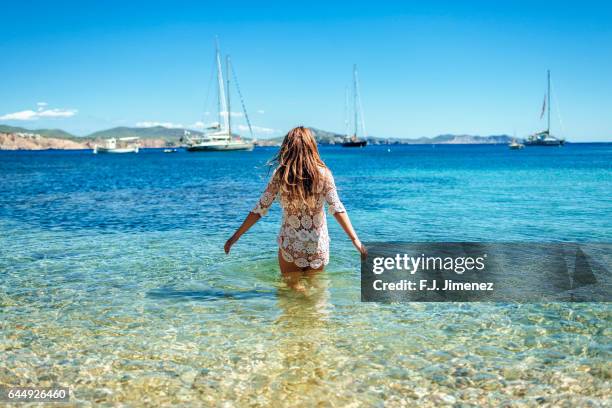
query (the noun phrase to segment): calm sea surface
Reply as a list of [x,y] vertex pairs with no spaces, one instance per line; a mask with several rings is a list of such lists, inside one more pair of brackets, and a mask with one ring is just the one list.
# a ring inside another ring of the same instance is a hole
[[[221,247],[252,207],[268,179],[265,163],[276,150],[263,147],[252,152],[165,154],[159,151],[143,151],[137,155],[93,155],[89,152],[0,152],[0,385],[64,385],[74,390],[73,401],[96,403],[218,405],[231,400],[237,405],[300,405],[343,406],[351,402],[389,406],[473,404],[498,405],[511,400],[531,404],[568,402],[569,406],[610,404],[611,387],[612,321],[610,304],[361,304],[358,256],[336,223],[330,219],[331,261],[326,272],[309,283],[307,294],[292,293],[279,280],[275,239],[280,220],[278,203],[226,256]],[[610,242],[612,235],[612,144],[572,145],[561,148],[529,148],[514,152],[503,146],[390,146],[370,146],[364,149],[320,148],[362,241],[549,241]]]

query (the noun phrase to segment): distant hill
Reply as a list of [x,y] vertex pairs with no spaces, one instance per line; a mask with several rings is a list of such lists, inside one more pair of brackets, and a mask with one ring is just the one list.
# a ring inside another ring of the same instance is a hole
[[[178,141],[184,134],[184,129],[176,128],[168,128],[161,126],[156,126],[154,127],[117,127],[92,133],[86,137],[96,139],[97,139],[130,137],[138,137],[142,139],[163,139],[170,142]],[[189,131],[194,135],[200,135],[203,133],[193,130]]]
[[340,143],[344,139],[344,135],[339,134],[332,132],[327,131],[312,127],[310,128],[316,139],[318,143],[325,144],[331,144]]
[[[368,143],[373,144],[507,144],[513,139],[507,135],[493,135],[487,136],[463,135],[443,134],[431,138],[425,137],[412,139],[406,138],[386,138],[371,136],[366,137]],[[311,127],[317,142],[323,144],[335,144],[342,143],[345,135],[330,132]],[[283,137],[277,139],[281,142]]]
[[[172,129],[159,126],[155,127],[142,128],[118,127],[97,132],[84,136],[77,136],[59,129],[29,129],[4,125],[0,125],[0,134],[14,134],[10,137],[2,136],[0,149],[23,149],[28,150],[51,149],[73,149],[80,148],[85,149],[101,143],[102,139],[130,137],[139,137],[141,147],[156,147],[177,146],[181,144],[180,139],[184,134],[184,129]],[[15,133],[25,133],[38,134],[41,138],[15,137]],[[194,135],[201,135],[199,131],[190,131]]]
[[399,141],[399,143],[416,144],[508,144],[512,139],[512,137],[505,135],[491,135],[487,136],[469,135],[460,135],[447,134],[443,135],[439,135],[431,138],[424,137],[415,139],[392,139],[395,141]]
[[[117,127],[95,132],[85,136],[77,136],[60,129],[29,129],[6,125],[0,125],[0,132],[7,133],[30,133],[39,134],[44,137],[82,141],[98,139],[129,137],[139,137],[142,139],[163,139],[167,141],[177,141],[184,135],[184,130],[176,128],[166,128],[161,126],[141,128],[142,127]],[[193,130],[189,131],[194,135],[200,135],[203,133]]]

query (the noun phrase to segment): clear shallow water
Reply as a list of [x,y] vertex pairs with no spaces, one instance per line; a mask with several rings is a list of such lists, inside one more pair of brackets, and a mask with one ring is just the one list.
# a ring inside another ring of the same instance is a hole
[[[252,153],[168,154],[153,150],[125,156],[93,156],[88,152],[0,152],[0,384],[70,386],[75,400],[85,403],[176,403],[214,405],[231,400],[237,405],[303,405],[344,406],[348,404],[397,406],[454,404],[499,405],[512,400],[524,404],[606,405],[610,403],[611,316],[609,304],[412,304],[390,305],[364,304],[359,301],[359,260],[336,223],[330,222],[332,256],[327,272],[308,283],[307,295],[287,291],[278,277],[275,240],[281,214],[277,204],[235,247],[229,258],[222,253],[223,243],[254,204],[267,179],[266,161],[275,150],[258,148]],[[560,149],[533,148],[513,152],[502,146],[397,146],[360,149],[322,148],[322,154],[334,173],[340,194],[363,241],[609,241],[612,234],[612,144],[596,145],[570,145]]]

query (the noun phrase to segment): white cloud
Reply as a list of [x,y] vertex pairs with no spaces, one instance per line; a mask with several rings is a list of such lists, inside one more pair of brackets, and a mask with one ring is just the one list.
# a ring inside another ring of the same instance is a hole
[[159,126],[167,128],[184,128],[183,124],[178,123],[168,122],[146,121],[136,122],[136,127],[146,128],[155,127]]
[[1,120],[31,120],[36,119],[37,113],[37,112],[30,110],[24,110],[26,111],[22,111],[11,113],[6,114],[0,117]]
[[70,117],[74,116],[77,112],[77,110],[67,109],[49,109],[45,110],[42,110],[38,112],[37,112],[39,117]]
[[[231,114],[231,117],[242,117],[244,116],[243,112],[233,112],[233,111],[229,114]],[[212,113],[209,111],[205,111],[204,114],[206,116],[210,116]],[[220,112],[221,117],[223,117],[227,115],[227,112],[223,111],[224,112]],[[263,111],[262,112],[263,114]]]
[[67,118],[76,115],[78,111],[75,109],[46,109],[43,107],[47,105],[44,102],[36,104],[38,105],[37,111],[30,110],[26,110],[10,113],[0,116],[0,120],[30,121],[37,120],[41,118]]
[[201,121],[196,121],[196,122],[192,124],[189,126],[188,127],[192,129],[204,129],[218,126],[219,124],[220,123],[216,122],[205,123]]
[[261,109],[256,111],[258,112],[256,113],[261,114],[265,114],[265,110]]
[[[230,112],[231,117],[242,117],[245,115],[241,112]],[[220,112],[221,117],[227,116],[227,112],[223,111],[224,112]]]
[[[278,132],[278,130],[276,129],[258,126],[252,126],[253,133],[258,134],[262,134],[269,135]],[[244,132],[248,132],[250,128],[246,125],[238,125],[237,128],[240,131]]]

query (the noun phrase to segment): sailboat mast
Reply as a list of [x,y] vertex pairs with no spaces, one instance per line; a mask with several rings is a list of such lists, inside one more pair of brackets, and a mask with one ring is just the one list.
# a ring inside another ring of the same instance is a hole
[[229,121],[228,123],[229,113],[227,107],[227,102],[224,84],[221,62],[221,58],[218,41],[217,39],[216,46],[216,51],[217,73],[218,84],[219,90],[219,115],[220,119],[223,119],[223,123],[224,125],[223,130],[227,131],[229,128]]
[[[219,85],[220,84],[217,84],[218,92],[217,104],[218,118],[218,125],[220,129],[221,125],[221,124],[223,120],[221,102],[222,100],[220,96],[221,94],[221,89]],[[217,69],[217,78],[218,76],[218,67]],[[215,59],[216,61],[217,51],[216,53]]]
[[227,86],[226,88],[227,92],[227,124],[228,134],[232,135],[231,134],[231,118],[230,95],[230,74],[231,66],[230,57],[228,54],[226,57],[226,64]]
[[354,64],[353,69],[353,86],[354,108],[354,134],[355,138],[357,136],[358,126],[358,111],[357,78],[357,66],[358,65]]
[[349,88],[350,87],[346,86],[345,91],[345,97],[344,116],[345,134],[348,138],[349,136],[350,129],[349,108]]
[[547,119],[548,123],[547,130],[548,135],[550,135],[550,123],[551,103],[551,96],[550,75],[550,70],[547,70],[547,86],[548,90],[547,92],[548,106]]
[[362,104],[360,90],[359,80],[357,71],[355,69],[355,80],[356,86],[357,104],[359,113],[360,123],[362,133],[362,137],[367,137],[367,132],[366,130],[364,117]]

